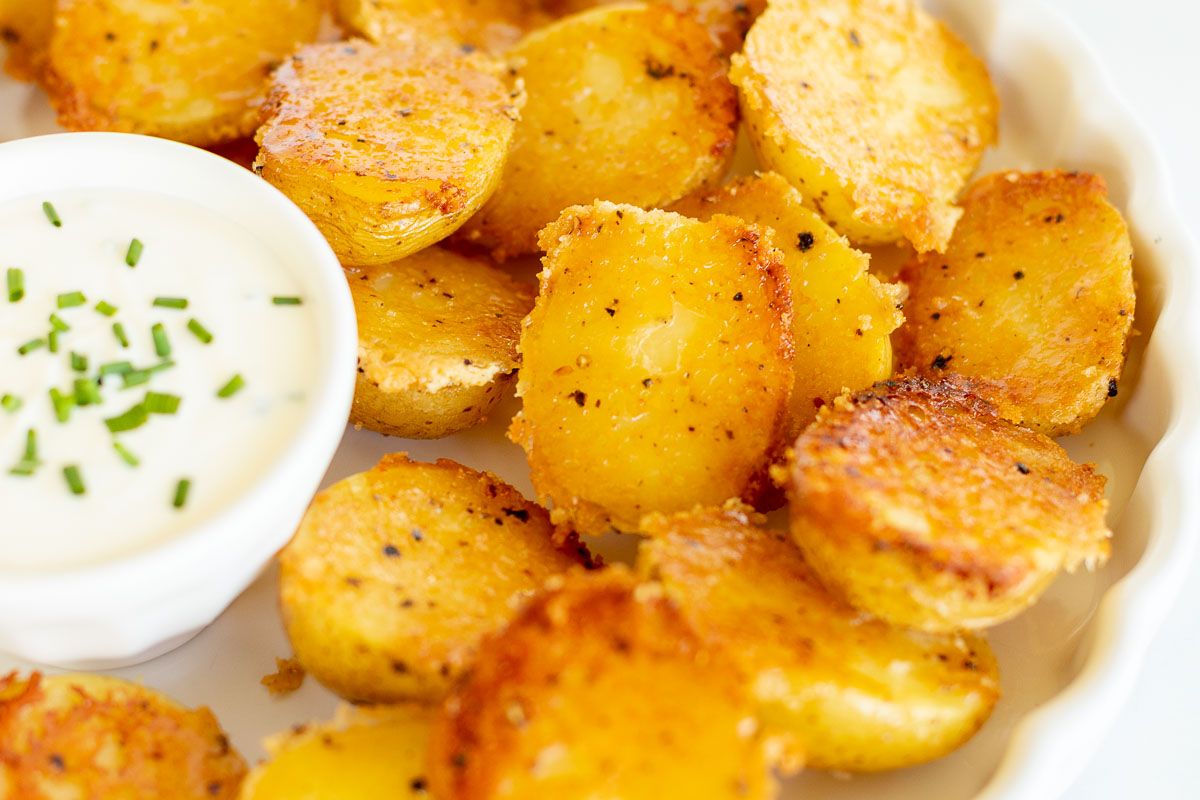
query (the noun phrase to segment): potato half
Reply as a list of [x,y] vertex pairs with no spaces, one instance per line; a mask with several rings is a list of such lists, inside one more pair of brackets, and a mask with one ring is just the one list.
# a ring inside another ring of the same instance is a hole
[[479,54],[454,53],[431,47],[385,48],[360,40],[304,47],[276,71],[262,125],[256,136],[261,148],[254,168],[295,202],[316,222],[345,266],[388,264],[432,244],[453,232],[491,195],[499,180],[523,97],[499,63]]
[[583,534],[614,528],[634,532],[643,513],[691,509],[696,504],[719,504],[732,497],[755,500],[770,486],[764,470],[786,442],[792,354],[790,301],[786,270],[763,229],[720,215],[705,223],[678,214],[604,203],[570,208],[541,234],[545,255],[539,297],[522,334],[518,394],[524,402],[510,435],[526,449],[537,494],[553,504],[555,521],[569,520]]
[[555,0],[332,0],[335,17],[344,28],[373,42],[390,46],[409,46],[415,42],[441,44],[451,47],[479,48],[494,54],[502,53],[518,41],[524,33],[552,20],[548,6]]
[[662,583],[668,596],[678,603],[687,619],[710,643],[729,652],[747,677],[768,737],[781,737],[788,750],[812,768],[853,771],[872,771],[905,767],[942,757],[972,736],[988,717],[999,695],[997,663],[985,640],[977,636],[928,634],[896,627],[863,614],[826,591],[787,534],[760,528],[763,520],[747,508],[732,504],[723,509],[698,510],[670,516],[655,515],[643,520],[643,531],[653,537],[639,551],[638,572]]
[[270,758],[251,772],[243,785],[240,800],[390,800],[429,800],[426,767],[429,732],[433,713],[431,708],[409,704],[341,709],[332,723],[305,725],[267,741]]
[[268,87],[270,71],[298,46],[316,39],[325,3],[319,0],[57,0],[46,85],[62,126],[74,130],[104,130],[150,134],[205,146],[252,134]]
[[518,605],[549,577],[576,565],[591,564],[587,550],[572,536],[556,536],[546,512],[491,474],[477,472],[445,459],[433,464],[413,462],[402,454],[384,457],[375,468],[344,480],[317,495],[292,542],[280,553],[280,599],[284,622],[297,658],[309,674],[351,701],[386,702],[409,699],[430,700],[441,697],[471,657],[480,637],[512,618]]
[[1053,440],[1004,420],[968,379],[950,375],[936,384],[920,377],[886,382],[824,410],[796,442],[788,476],[792,534],[823,583],[857,607],[894,623],[932,631],[981,628],[1001,622],[1031,605],[1060,571],[1104,563],[1110,551],[1103,478],[1089,465],[1076,465]]
[[381,433],[409,438],[434,438],[448,435],[481,423],[512,382],[518,363],[517,348],[522,320],[533,306],[534,288],[487,263],[433,247],[389,265],[351,269],[347,273],[359,325],[359,373],[351,415],[353,423]]
[[12,77],[26,81],[39,80],[42,76],[48,54],[49,44],[53,28],[54,0],[0,0],[0,40],[8,47],[4,68]]
[[927,254],[909,262],[900,275],[911,291],[906,306],[910,319],[897,338],[903,364],[930,373],[951,371],[984,378],[998,387],[996,400],[1013,420],[1052,436],[1074,433],[1097,415],[1108,398],[1116,395],[1134,315],[1135,301],[1131,242],[1122,216],[1106,199],[1106,184],[1099,176],[1055,171],[1029,173],[1007,172],[990,175],[976,182],[962,197],[964,212],[945,255]]
[[722,176],[733,153],[737,116],[736,97],[711,38],[697,22],[665,7],[614,4],[569,17],[527,36],[510,54],[529,95],[497,193],[462,230],[461,237],[489,249],[500,259],[537,251],[539,229],[556,219],[565,207],[598,199],[650,207],[665,205]]
[[696,194],[671,207],[675,211],[707,221],[714,214],[727,214],[772,229],[772,244],[782,252],[789,273],[792,296],[795,353],[792,401],[792,430],[795,435],[816,416],[817,408],[831,401],[845,389],[860,390],[892,375],[891,332],[900,325],[904,318],[898,309],[902,288],[881,283],[868,272],[869,258],[851,246],[802,203],[801,195],[775,172],[737,180],[717,190]]
[[614,568],[584,576],[576,574],[531,602],[506,629],[484,642],[475,666],[446,702],[431,739],[430,774],[434,796],[443,800],[482,800],[486,798],[522,798],[656,800],[663,798],[755,799],[773,797],[750,703],[739,675],[723,653],[706,647],[668,601],[652,586],[638,586],[625,569]]
[[952,204],[996,134],[998,103],[985,66],[941,23],[924,12],[914,0],[774,0],[752,28],[742,53],[734,56],[731,77],[739,89],[750,136],[764,166],[779,172],[802,191],[806,203],[855,244],[881,244],[907,237],[919,251],[943,250],[961,212]]
[[45,676],[35,673],[25,677],[12,673],[0,677],[0,796],[23,800],[57,800],[61,798],[119,798],[123,800],[175,799],[180,800],[233,800],[246,771],[246,763],[231,745],[208,708],[189,710],[150,688],[111,677],[80,674]]

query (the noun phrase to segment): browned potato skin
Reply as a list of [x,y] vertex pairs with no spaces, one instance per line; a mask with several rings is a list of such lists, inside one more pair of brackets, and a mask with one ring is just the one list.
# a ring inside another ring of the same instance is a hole
[[233,800],[246,771],[246,763],[229,743],[209,709],[187,710],[163,695],[145,687],[111,677],[84,674],[45,676],[35,673],[25,677],[12,673],[0,677],[0,793],[15,800],[57,800],[61,798],[104,798],[114,800]]
[[350,422],[381,433],[408,438],[438,438],[481,424],[514,380],[521,323],[534,304],[534,288],[490,264],[433,247],[390,265],[351,269],[347,273],[359,325],[359,372]]
[[1052,439],[1010,423],[979,395],[978,384],[961,376],[948,376],[936,383],[919,377],[888,382],[825,409],[796,442],[787,474],[792,535],[822,582],[853,605],[893,623],[936,632],[982,628],[1010,618],[1034,602],[1059,571],[1104,563],[1110,552],[1104,493],[1105,480],[1089,465],[1076,465]]
[[565,210],[557,222],[543,230],[544,266],[539,297],[522,333],[518,394],[524,403],[509,435],[526,450],[538,496],[553,503],[555,521],[568,521],[582,533],[600,533],[613,529],[635,532],[645,512],[686,510],[698,504],[719,504],[732,497],[766,501],[770,486],[765,467],[781,454],[787,433],[792,351],[790,301],[786,270],[762,229],[730,217],[716,216],[704,223],[677,214],[600,202]]
[[470,660],[480,637],[512,618],[518,604],[551,576],[591,561],[587,551],[574,536],[555,533],[546,512],[491,474],[476,472],[446,459],[432,464],[414,462],[400,454],[384,457],[375,468],[342,481],[317,495],[292,542],[280,553],[280,599],[284,622],[298,660],[312,676],[346,699],[359,702],[432,701],[441,697]]
[[911,321],[899,332],[898,345],[904,365],[932,373],[948,370],[986,379],[999,388],[996,400],[1013,420],[1053,437],[1075,432],[1097,415],[1108,398],[1116,395],[1135,309],[1131,243],[1124,219],[1106,199],[1106,184],[1100,176],[1056,170],[1035,173],[1002,172],[979,179],[961,198],[964,214],[944,255],[928,254],[909,262],[900,275],[911,289],[906,306]]
[[665,7],[627,4],[601,7],[561,20],[526,37],[509,53],[528,95],[498,190],[478,214],[463,227],[458,238],[489,250],[499,260],[537,252],[539,230],[556,219],[565,207],[598,199],[650,208],[663,206],[698,188],[720,180],[733,154],[737,119],[736,96],[714,44],[699,23]]
[[983,152],[996,138],[998,102],[985,67],[958,38],[911,0],[773,0],[748,35],[743,53],[733,56],[732,81],[738,86],[750,136],[764,166],[779,172],[800,189],[807,203],[856,245],[883,244],[906,238],[920,251],[943,250],[961,212],[952,204],[979,162]]
[[18,80],[35,81],[42,77],[53,26],[54,0],[0,0],[0,40],[7,46],[8,51],[4,66],[7,73]]
[[45,83],[62,126],[74,130],[103,130],[149,134],[206,146],[252,134],[267,90],[269,70],[298,46],[316,39],[324,6],[322,0],[169,0],[57,0]]
[[726,655],[706,646],[654,586],[639,586],[624,568],[614,568],[587,575],[573,574],[532,601],[506,629],[484,641],[475,665],[446,702],[432,734],[430,772],[432,795],[443,800],[482,800],[486,798],[614,798],[650,800],[673,797],[756,799],[774,797],[743,683]]
[[430,47],[386,48],[357,40],[349,42],[313,45],[303,48],[276,71],[257,141],[261,149],[254,169],[300,206],[317,225],[345,266],[384,265],[426,248],[452,233],[492,194],[499,180],[523,97],[499,63],[480,54],[455,53]]
[[911,766],[944,756],[970,738],[987,719],[999,695],[997,663],[985,640],[977,636],[929,634],[895,627],[860,612],[826,591],[787,534],[761,528],[764,519],[733,502],[722,509],[702,509],[669,516],[655,514],[643,520],[643,530],[652,537],[639,549],[638,570],[645,577],[659,581],[693,626],[714,646],[724,649],[738,662],[758,703],[766,735],[781,739],[785,750],[811,768],[850,771],[876,771]]

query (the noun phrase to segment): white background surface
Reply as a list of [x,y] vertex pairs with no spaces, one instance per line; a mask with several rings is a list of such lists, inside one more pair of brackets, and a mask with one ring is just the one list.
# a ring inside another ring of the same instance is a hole
[[[1200,24],[1200,4],[1191,0],[1043,0],[1068,17],[1086,36],[1124,100],[1161,146],[1171,171],[1175,198],[1194,235],[1200,237],[1200,45],[1194,35]],[[1065,800],[1108,800],[1112,798],[1144,798],[1158,800],[1200,797],[1200,567],[1197,563],[1177,606],[1158,635],[1136,689],[1100,751]],[[1200,491],[1199,469],[1190,482]]]

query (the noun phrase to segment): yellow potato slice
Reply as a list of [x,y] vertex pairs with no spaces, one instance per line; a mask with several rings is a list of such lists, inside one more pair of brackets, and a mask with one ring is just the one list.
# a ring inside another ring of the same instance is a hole
[[533,306],[535,288],[484,262],[433,247],[390,265],[352,269],[347,273],[359,325],[359,374],[351,416],[352,423],[386,434],[410,438],[434,438],[449,435],[483,422],[515,377],[521,321]]
[[652,586],[639,587],[624,569],[613,568],[586,576],[574,575],[530,603],[504,631],[486,641],[471,672],[448,699],[432,735],[430,768],[433,796],[445,800],[482,800],[486,798],[521,798],[654,800],[688,798],[755,800],[774,796],[744,684],[724,654],[706,647],[668,601]]
[[490,249],[498,259],[536,252],[538,231],[571,205],[600,199],[646,207],[662,206],[722,177],[732,156],[737,118],[736,97],[711,38],[698,23],[667,8],[641,5],[605,6],[561,20],[526,37],[510,54],[529,95],[497,193],[459,234],[466,240]]
[[257,139],[261,147],[254,169],[298,204],[319,227],[346,266],[387,264],[427,247],[452,233],[490,196],[498,183],[523,97],[500,64],[482,55],[453,53],[433,48],[390,49],[357,40],[346,43],[312,45],[302,49],[277,71]]
[[547,8],[554,0],[333,0],[334,14],[343,27],[373,42],[391,46],[407,46],[416,42],[442,44],[453,47],[479,48],[495,54],[502,53],[517,42],[524,33],[550,21],[552,17]]
[[773,0],[748,34],[743,52],[734,56],[731,77],[739,89],[750,136],[764,166],[779,172],[800,189],[806,203],[855,244],[881,244],[907,237],[919,251],[943,250],[961,212],[952,203],[996,135],[998,103],[985,66],[945,26],[924,12],[914,0]]
[[1052,439],[1005,421],[990,404],[979,397],[976,383],[949,375],[936,384],[919,377],[886,382],[852,398],[841,398],[798,438],[787,476],[792,534],[822,582],[853,605],[893,623],[933,631],[982,628],[1003,621],[1031,605],[1059,572],[1104,563],[1110,552],[1104,493],[1105,480],[1089,465],[1076,465]]
[[312,676],[349,701],[435,700],[443,695],[471,658],[480,637],[512,618],[518,605],[549,577],[576,565],[590,564],[589,552],[572,536],[556,535],[545,511],[491,474],[477,472],[445,459],[433,464],[413,462],[402,454],[384,457],[374,469],[345,479],[317,495],[292,542],[280,553],[280,599],[284,622],[299,662]]
[[906,767],[944,756],[972,736],[988,717],[999,695],[997,664],[985,640],[975,635],[930,634],[895,627],[857,611],[825,590],[786,534],[760,528],[763,519],[735,503],[722,510],[708,509],[668,516],[655,515],[643,520],[643,531],[653,537],[639,549],[638,572],[661,583],[702,637],[731,654],[747,677],[768,736],[782,738],[789,751],[813,768],[852,771],[873,771]]
[[770,483],[764,471],[786,442],[792,354],[790,303],[786,270],[762,229],[722,215],[704,223],[677,214],[602,203],[569,209],[541,234],[545,255],[539,298],[522,334],[518,393],[524,404],[510,434],[527,452],[538,496],[553,503],[555,521],[569,521],[582,533],[598,533],[614,528],[633,532],[645,512],[682,510],[735,497],[761,499]]
[[696,194],[674,205],[672,210],[707,221],[713,214],[726,214],[773,229],[773,245],[783,253],[792,286],[793,334],[795,343],[794,380],[792,395],[792,430],[794,435],[815,418],[818,408],[834,399],[845,389],[860,390],[892,375],[891,333],[904,319],[898,309],[901,293],[900,287],[881,283],[867,271],[869,258],[853,248],[814,213],[803,206],[800,194],[775,172],[737,180],[720,189]]
[[1108,398],[1116,395],[1135,309],[1131,243],[1124,220],[1106,198],[1106,185],[1100,176],[1055,171],[1029,173],[1009,172],[993,174],[976,182],[963,197],[964,214],[944,255],[928,254],[911,261],[900,274],[911,290],[906,306],[910,320],[897,337],[901,357],[906,366],[932,373],[951,371],[984,378],[999,388],[995,400],[1011,419],[1052,436],[1074,433],[1097,415]]
[[39,80],[43,74],[53,27],[54,0],[0,0],[0,39],[7,47],[7,56],[4,69],[13,77],[25,81]]
[[180,800],[233,800],[246,771],[246,763],[231,745],[208,708],[186,709],[154,690],[113,677],[79,674],[45,676],[35,673],[25,677],[12,673],[0,677],[0,796],[17,800],[60,800],[66,798],[102,798],[114,800],[151,800],[158,797]]

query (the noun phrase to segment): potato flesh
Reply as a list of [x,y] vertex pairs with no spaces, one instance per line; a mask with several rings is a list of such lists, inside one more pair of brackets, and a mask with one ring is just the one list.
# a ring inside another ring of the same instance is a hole
[[53,25],[54,4],[49,0],[39,0],[35,3],[28,0],[0,0],[0,39],[7,47],[8,51],[4,66],[6,71],[15,78],[26,81],[33,81],[41,78],[47,56]]
[[957,376],[948,376],[935,384],[920,377],[886,382],[852,398],[841,399],[801,435],[795,444],[788,480],[792,534],[809,564],[829,588],[857,607],[893,623],[935,632],[982,628],[1005,620],[1033,603],[1058,572],[1105,562],[1110,551],[1103,478],[1089,465],[1076,465],[1054,441],[1004,420],[979,394],[978,384]]
[[551,17],[543,7],[548,4],[542,0],[334,0],[334,13],[344,27],[373,42],[391,46],[408,46],[414,43],[441,43],[450,47],[473,47],[497,54],[502,53],[517,42],[524,33],[550,21]]
[[600,533],[612,527],[634,532],[642,514],[760,496],[766,485],[765,466],[780,450],[786,432],[791,375],[791,324],[786,271],[762,230],[719,215],[706,224],[672,213],[599,203],[570,209],[542,233],[546,255],[539,297],[522,335],[518,393],[524,405],[511,434],[526,450],[538,496],[553,502],[555,520],[568,520],[582,533]]
[[385,457],[374,469],[346,479],[318,494],[292,542],[281,553],[280,599],[285,624],[298,660],[313,677],[350,701],[438,700],[467,664],[480,637],[510,619],[518,603],[551,576],[588,561],[587,552],[570,537],[557,541],[546,512],[494,477],[445,460],[432,464],[411,462],[403,454]]
[[269,71],[299,45],[316,39],[324,6],[321,0],[193,0],[185,4],[174,0],[57,0],[47,79],[50,97],[63,126],[73,130],[106,130],[157,135],[205,147],[252,134],[268,85]]
[[867,271],[868,259],[802,204],[800,195],[780,175],[769,173],[738,180],[717,190],[692,196],[671,207],[674,211],[705,220],[716,214],[728,214],[773,230],[773,245],[783,253],[792,291],[795,354],[792,399],[792,431],[795,435],[815,417],[819,407],[830,402],[845,389],[860,390],[892,375],[891,333],[904,320],[897,308],[900,298],[900,287],[882,284]]
[[997,401],[1013,420],[1052,436],[1073,433],[1097,415],[1109,396],[1116,395],[1135,309],[1131,242],[1121,214],[1107,201],[1104,180],[1094,175],[1052,171],[1035,173],[1002,172],[982,178],[963,195],[964,214],[945,254],[920,257],[905,266],[901,278],[911,287],[907,307],[911,320],[898,337],[904,365],[933,373],[947,370],[986,379],[1000,386]]
[[538,231],[571,205],[600,199],[648,207],[662,206],[722,176],[732,155],[737,117],[736,98],[711,39],[697,23],[663,7],[624,5],[596,9],[563,20],[529,35],[510,54],[528,96],[498,191],[460,233],[465,240],[487,248],[499,259],[536,252]]
[[314,45],[304,48],[277,71],[257,139],[261,148],[255,169],[301,207],[318,226],[346,267],[387,264],[419,251],[452,233],[492,194],[498,182],[524,96],[511,85],[499,64],[483,56],[444,52],[435,48],[384,48],[359,40],[348,43]]
[[857,611],[825,590],[787,535],[756,527],[764,521],[733,503],[723,510],[708,509],[668,516],[656,515],[643,521],[643,530],[652,537],[639,551],[639,573],[659,581],[704,638],[731,654],[747,677],[768,736],[780,737],[806,766],[820,769],[867,771],[900,768],[942,757],[974,734],[990,714],[998,695],[997,665],[988,644],[978,636],[928,634],[895,627]]
[[645,800],[676,797],[757,799],[774,796],[743,683],[725,656],[704,646],[671,605],[649,587],[638,587],[625,570],[614,568],[585,577],[569,575],[561,586],[533,600],[507,628],[485,642],[474,670],[447,701],[433,731],[430,765],[433,795],[444,800],[481,800],[485,798],[615,798]]
[[782,174],[803,193],[805,202],[855,244],[883,244],[907,237],[919,251],[943,250],[960,213],[952,203],[996,135],[997,100],[984,65],[949,31],[910,0],[775,0],[752,28],[742,53],[734,57],[731,78],[739,88],[750,135],[763,165]]
[[390,265],[350,269],[347,274],[359,324],[359,375],[351,422],[380,432],[410,438],[431,438],[457,432],[483,421],[502,395],[518,365],[517,347],[522,319],[533,306],[534,289],[487,263],[433,247]]
[[75,674],[21,677],[12,673],[0,677],[0,788],[6,797],[36,800],[77,797],[134,800],[168,797],[180,800],[233,800],[246,770],[245,761],[232,748],[209,709],[187,710],[163,695],[142,686],[107,676]]

